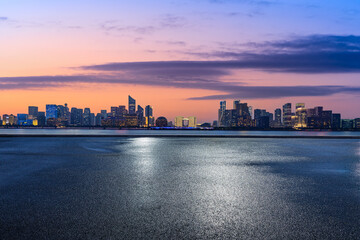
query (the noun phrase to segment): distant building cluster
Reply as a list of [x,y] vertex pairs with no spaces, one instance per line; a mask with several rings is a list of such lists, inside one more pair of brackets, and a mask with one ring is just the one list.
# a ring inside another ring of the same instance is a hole
[[277,108],[272,114],[264,109],[254,109],[246,103],[244,103],[239,100],[234,100],[231,109],[227,109],[227,101],[220,101],[220,107],[218,111],[218,119],[212,123],[205,123],[199,124],[195,116],[184,117],[180,116],[175,117],[174,123],[161,115],[155,120],[153,113],[153,106],[147,105],[144,109],[141,105],[136,105],[136,100],[128,95],[128,105],[113,106],[109,110],[102,110],[96,114],[92,112],[90,108],[80,108],[72,107],[70,110],[67,104],[61,105],[47,104],[44,112],[39,111],[38,106],[29,106],[27,114],[23,113],[15,115],[11,114],[4,114],[0,120],[0,125],[4,126],[59,127],[100,127],[119,128],[123,127],[130,128],[162,128],[185,129],[207,128],[236,129],[333,129],[337,130],[348,129],[360,129],[360,118],[350,119],[342,119],[340,113],[334,113],[330,110],[324,110],[322,106],[318,106],[313,108],[306,108],[304,103],[296,103],[294,110],[291,103],[284,104],[281,108]]
[[[117,128],[121,127],[134,128],[145,128],[149,127],[166,128],[197,128],[196,117],[191,117],[187,118],[179,117],[175,118],[176,126],[173,125],[172,121],[168,121],[165,117],[159,117],[155,120],[153,113],[153,106],[148,105],[144,108],[138,104],[136,107],[136,100],[130,96],[128,96],[128,109],[125,105],[115,106],[111,106],[110,111],[106,110],[102,110],[96,114],[92,112],[90,108],[79,108],[73,107],[70,109],[67,104],[62,105],[50,104],[46,104],[45,112],[41,112],[37,106],[29,106],[27,114],[23,113],[15,115],[11,114],[4,114],[1,120],[0,116],[0,125],[5,126],[15,126],[48,127],[112,127]],[[181,123],[176,122],[181,118]]]
[[28,114],[19,114],[15,115],[11,114],[4,114],[2,119],[0,118],[1,125],[10,126],[28,126],[51,127],[93,127],[97,126],[112,127],[154,127],[155,123],[152,106],[148,105],[144,108],[138,105],[136,110],[136,100],[129,96],[128,99],[128,109],[123,105],[111,107],[109,112],[106,110],[101,110],[101,112],[96,114],[92,112],[90,108],[80,108],[72,107],[70,110],[67,104],[63,105],[47,104],[45,112],[38,111],[38,106],[28,106]]
[[318,106],[313,108],[306,108],[304,103],[297,103],[295,106],[295,111],[293,112],[291,103],[285,103],[282,108],[276,108],[273,114],[263,109],[255,109],[252,113],[252,107],[247,105],[247,103],[241,103],[239,99],[233,102],[233,109],[226,109],[226,101],[221,101],[219,110],[218,111],[218,121],[214,121],[213,126],[225,128],[253,128],[266,129],[273,128],[316,129],[360,129],[360,118],[352,119],[342,119],[340,113],[334,113],[330,110],[324,110],[322,106]]

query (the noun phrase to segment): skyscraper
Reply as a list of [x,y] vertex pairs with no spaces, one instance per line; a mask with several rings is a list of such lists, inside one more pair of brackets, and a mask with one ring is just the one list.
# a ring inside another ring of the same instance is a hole
[[306,128],[307,126],[307,111],[304,103],[297,103],[296,106],[296,123],[295,127],[302,128]]
[[82,109],[78,109],[73,107],[72,109],[71,107],[71,124],[75,126],[81,126],[83,121],[83,111]]
[[37,116],[38,126],[45,126],[46,124],[46,116],[45,112],[38,112]]
[[332,113],[332,126],[330,126],[334,129],[340,129],[341,127],[341,114],[334,113],[333,115]]
[[140,127],[144,125],[145,125],[144,122],[144,110],[139,104],[138,107],[136,108],[138,108],[137,112],[138,124]]
[[238,111],[238,107],[240,103],[240,100],[234,100],[233,103],[233,109],[237,109]]
[[291,109],[291,103],[287,103],[283,105],[283,123],[284,127],[288,128],[292,127],[292,123],[291,118],[292,114]]
[[255,118],[254,117],[253,114],[254,116],[253,112],[253,108],[254,107],[250,106],[248,108],[251,119]]
[[129,95],[128,98],[128,105],[129,115],[135,115],[136,113],[136,100],[134,99]]
[[220,108],[218,112],[218,123],[220,127],[225,127],[227,125],[226,122],[226,101],[221,101],[220,104]]
[[154,124],[153,110],[152,106],[148,105],[145,108],[145,114],[146,124],[145,124],[147,127],[155,125]]
[[184,117],[181,116],[177,116],[175,119],[175,127],[183,127],[183,121]]
[[58,105],[57,108],[57,119],[58,117],[62,125],[66,126],[70,124],[70,112],[67,103],[63,104],[65,105]]
[[86,108],[84,109],[83,118],[83,125],[86,126],[91,126],[91,112],[90,108]]
[[188,118],[189,120],[189,125],[188,126],[192,128],[196,128],[197,126],[197,121],[196,117],[190,117]]
[[53,104],[47,104],[46,107],[46,120],[48,120],[50,118],[56,119],[57,117],[57,105]]
[[29,106],[28,109],[28,118],[31,119],[36,119],[38,114],[38,107],[36,106]]
[[281,109],[279,108],[277,108],[274,113],[275,113],[275,125],[276,127],[280,127],[282,125],[281,114]]

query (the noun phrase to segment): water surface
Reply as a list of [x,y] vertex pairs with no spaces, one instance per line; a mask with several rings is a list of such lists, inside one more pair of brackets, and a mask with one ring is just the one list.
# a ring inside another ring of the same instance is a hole
[[358,239],[360,235],[360,141],[336,139],[252,139],[202,138],[146,138],[0,138],[0,235],[2,239],[125,239],[132,238],[149,239],[194,238],[205,239]]

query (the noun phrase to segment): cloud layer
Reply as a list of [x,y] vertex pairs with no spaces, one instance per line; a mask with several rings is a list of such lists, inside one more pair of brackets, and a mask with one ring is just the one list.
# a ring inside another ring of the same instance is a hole
[[360,94],[360,87],[327,85],[311,86],[248,86],[240,82],[227,82],[221,79],[231,76],[234,70],[251,69],[269,72],[276,72],[306,74],[337,73],[360,73],[360,36],[333,36],[315,35],[282,41],[259,43],[249,43],[245,46],[253,52],[233,51],[218,51],[207,54],[210,57],[222,59],[218,60],[196,61],[167,61],[110,63],[98,65],[94,65],[79,67],[83,71],[96,71],[95,74],[67,76],[43,76],[0,78],[0,90],[13,89],[36,89],[50,87],[59,87],[79,83],[114,84],[136,84],[150,86],[211,90],[224,93],[220,95],[200,96],[193,96],[192,100],[241,98],[274,98],[300,96],[326,96],[339,93]]

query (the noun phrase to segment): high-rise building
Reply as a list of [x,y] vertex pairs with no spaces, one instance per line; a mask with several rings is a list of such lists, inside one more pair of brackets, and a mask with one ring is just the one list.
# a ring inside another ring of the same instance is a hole
[[42,127],[46,125],[46,116],[45,112],[38,112],[37,117],[38,126]]
[[83,122],[83,109],[78,109],[74,107],[72,108],[71,109],[71,124],[75,126],[82,126]]
[[83,118],[83,124],[81,125],[86,126],[91,126],[91,112],[90,108],[86,108],[84,109]]
[[145,124],[147,127],[154,126],[154,123],[153,110],[152,106],[148,105],[145,108]]
[[28,114],[17,114],[17,125],[29,125],[27,124],[28,118]]
[[332,115],[332,123],[331,128],[334,129],[340,129],[341,127],[341,114],[335,113],[333,114]]
[[254,107],[250,106],[248,108],[251,119],[254,119],[253,108]]
[[281,127],[282,123],[282,119],[281,110],[282,109],[278,108],[274,110],[275,115],[274,126],[277,127]]
[[227,123],[226,118],[226,101],[221,101],[220,104],[220,108],[218,112],[218,123],[220,127],[226,127]]
[[331,128],[332,116],[332,111],[330,110],[325,110],[327,111],[322,111],[321,116],[321,128]]
[[197,121],[196,117],[192,117],[194,116],[190,117],[189,118],[188,117],[189,121],[188,127],[192,128],[196,128],[197,126]]
[[31,119],[36,119],[38,114],[38,107],[36,106],[29,106],[28,109],[28,118]]
[[107,110],[101,110],[101,117],[104,119],[108,117]]
[[106,118],[102,117],[105,116],[101,113],[97,113],[96,117],[95,118],[95,126],[101,126],[101,124],[102,126],[101,121]]
[[67,103],[63,104],[65,105],[58,105],[57,108],[57,117],[63,126],[68,126],[70,123],[70,118],[71,118],[69,109]]
[[184,117],[181,116],[177,116],[175,119],[175,127],[183,127],[183,121]]
[[300,128],[306,128],[307,126],[307,111],[304,103],[297,103],[296,106],[296,122],[295,127]]
[[57,109],[57,105],[53,104],[47,104],[46,107],[46,120],[48,120],[50,118],[56,119],[58,116],[57,117],[58,112]]
[[240,103],[240,100],[234,100],[233,103],[233,109],[237,109],[238,111],[238,107]]
[[94,113],[90,113],[90,126],[96,126],[96,118]]
[[128,110],[127,112],[126,107],[127,106],[121,105],[118,107],[118,110],[117,117],[124,117],[127,113],[128,115]]
[[138,125],[141,127],[145,125],[144,120],[144,109],[139,105],[138,105],[136,114],[138,119]]
[[292,116],[291,103],[287,103],[283,105],[283,123],[284,127],[288,128],[292,127]]
[[135,115],[136,113],[136,100],[134,99],[129,95],[128,98],[128,107],[129,115]]

